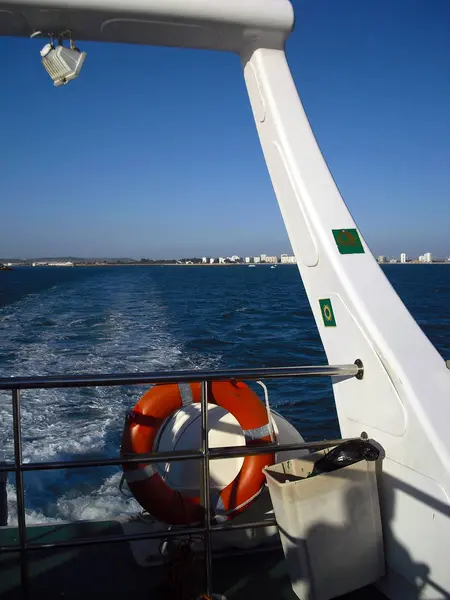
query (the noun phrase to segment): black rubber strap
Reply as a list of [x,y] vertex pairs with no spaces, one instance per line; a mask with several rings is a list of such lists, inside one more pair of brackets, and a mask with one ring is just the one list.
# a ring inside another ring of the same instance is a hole
[[126,419],[127,422],[135,423],[139,425],[155,427],[160,425],[163,419],[159,419],[149,415],[145,415],[141,413],[136,412],[132,410],[127,414]]

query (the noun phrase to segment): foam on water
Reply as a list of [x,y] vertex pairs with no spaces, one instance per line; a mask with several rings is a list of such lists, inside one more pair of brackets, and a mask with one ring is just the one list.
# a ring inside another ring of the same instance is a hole
[[[25,376],[58,374],[150,371],[179,368],[212,368],[213,362],[206,357],[192,353],[188,356],[170,331],[170,315],[149,272],[138,275],[134,270],[128,275],[122,275],[118,289],[116,273],[109,271],[96,278],[55,286],[38,294],[31,294],[16,303],[0,309],[0,360],[2,376]],[[23,458],[25,462],[64,459],[76,456],[92,457],[117,455],[125,412],[132,406],[142,392],[142,388],[102,388],[31,390],[22,393]],[[132,500],[128,500],[117,490],[121,473],[104,470],[81,474],[79,470],[30,473],[25,475],[27,518],[29,522],[45,522],[51,520],[104,519],[137,512],[139,506]],[[0,392],[2,415],[0,426],[0,445],[3,459],[13,460],[12,414],[9,393]],[[8,492],[11,519],[15,513],[15,490],[11,477]]]
[[[105,520],[128,515],[134,515],[142,510],[134,498],[124,496],[119,489],[121,474],[117,473],[103,480],[98,489],[89,494],[84,494],[76,490],[72,490],[57,497],[53,503],[49,503],[44,510],[26,509],[26,521],[28,525],[47,523],[54,523],[66,521],[91,520]],[[7,488],[8,512],[8,525],[17,525],[17,511],[16,490],[14,486],[8,483]]]

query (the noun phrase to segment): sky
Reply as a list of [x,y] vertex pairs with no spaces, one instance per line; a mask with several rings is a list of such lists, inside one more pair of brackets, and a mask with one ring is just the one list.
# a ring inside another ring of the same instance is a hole
[[[0,219],[0,257],[44,257],[53,256],[161,258],[200,256],[278,254],[291,250],[260,147],[238,57],[225,53],[113,44],[81,43],[88,56],[79,79],[62,88],[55,88],[40,63],[41,40],[0,38],[1,72]],[[285,49],[292,73],[319,145],[350,211],[374,254],[397,255],[403,251],[414,257],[428,250],[437,256],[450,256],[450,2],[446,0],[296,0],[296,27]]]

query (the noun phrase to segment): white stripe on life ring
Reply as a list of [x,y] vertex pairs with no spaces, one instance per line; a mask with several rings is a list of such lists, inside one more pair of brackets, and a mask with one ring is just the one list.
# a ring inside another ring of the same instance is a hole
[[243,433],[246,440],[252,440],[252,441],[261,439],[267,436],[270,436],[271,432],[269,424],[267,424],[260,427],[251,429],[243,430]]
[[183,383],[179,383],[178,386],[183,406],[188,406],[192,404],[193,404],[193,397],[192,390],[190,384]]
[[125,475],[127,483],[132,483],[145,480],[153,476],[156,472],[153,466],[150,464],[142,468],[137,469],[132,471],[125,472]]

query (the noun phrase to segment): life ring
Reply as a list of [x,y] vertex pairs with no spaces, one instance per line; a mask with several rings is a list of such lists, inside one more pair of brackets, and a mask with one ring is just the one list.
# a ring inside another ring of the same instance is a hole
[[[201,383],[191,384],[157,384],[143,395],[126,418],[121,445],[121,456],[153,452],[158,433],[164,421],[179,409],[192,403],[201,403]],[[128,485],[134,496],[144,509],[158,520],[173,525],[200,523],[204,518],[204,508],[201,504],[201,498],[185,496],[169,487],[151,464],[129,463],[123,465],[124,474]],[[208,402],[215,404],[230,412],[237,420],[243,431],[247,446],[271,442],[268,414],[265,406],[254,392],[244,382],[213,382],[210,386]],[[242,512],[257,498],[264,484],[263,468],[274,463],[274,454],[260,454],[245,457],[240,471],[234,480],[224,488],[216,498],[212,498],[211,513],[216,522],[227,520]]]

